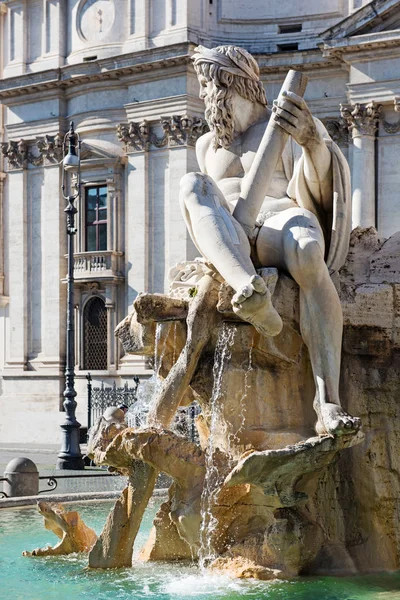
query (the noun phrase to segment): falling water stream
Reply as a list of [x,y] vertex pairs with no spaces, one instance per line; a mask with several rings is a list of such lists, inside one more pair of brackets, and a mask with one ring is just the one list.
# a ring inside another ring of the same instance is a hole
[[163,324],[157,323],[155,335],[155,348],[154,355],[155,359],[154,368],[154,373],[148,380],[142,381],[138,389],[137,400],[127,413],[126,420],[129,427],[142,427],[146,425],[147,416],[156,398],[162,383],[160,372],[166,350],[166,342],[168,335],[163,335]]
[[215,453],[217,449],[215,443],[215,437],[218,430],[222,427],[221,408],[220,400],[223,389],[223,375],[231,357],[231,349],[234,342],[236,327],[232,324],[224,323],[220,330],[215,350],[213,370],[213,386],[209,409],[210,413],[209,427],[210,431],[206,456],[206,473],[201,500],[201,519],[199,564],[202,571],[216,556],[212,544],[212,535],[217,523],[212,513],[212,508],[221,483],[219,480],[220,476],[215,461]]

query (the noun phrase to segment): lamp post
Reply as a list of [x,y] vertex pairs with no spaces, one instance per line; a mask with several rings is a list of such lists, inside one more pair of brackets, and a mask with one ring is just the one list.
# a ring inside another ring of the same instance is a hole
[[[65,135],[63,147],[64,151],[64,157],[62,163],[62,191],[63,197],[68,203],[64,210],[67,216],[68,254],[67,291],[67,318],[66,341],[66,359],[64,400],[63,404],[66,415],[65,421],[61,424],[62,434],[62,445],[58,458],[56,468],[66,470],[80,470],[85,468],[79,444],[79,432],[80,424],[76,419],[75,412],[77,404],[75,399],[76,395],[74,366],[75,362],[75,356],[74,295],[74,265],[73,252],[74,248],[73,239],[76,232],[75,223],[75,216],[77,210],[73,203],[81,194],[80,162],[81,142],[79,134],[75,133],[73,122],[71,122],[69,132]],[[75,194],[66,195],[66,171],[77,173],[77,190]]]

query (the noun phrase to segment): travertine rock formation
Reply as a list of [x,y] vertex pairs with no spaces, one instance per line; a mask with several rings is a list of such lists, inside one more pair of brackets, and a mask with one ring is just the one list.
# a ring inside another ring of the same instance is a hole
[[361,417],[366,440],[346,456],[341,456],[324,493],[332,498],[337,496],[338,509],[335,523],[329,523],[329,529],[344,540],[356,572],[400,569],[400,508],[399,504],[400,490],[400,332],[400,232],[385,241],[379,240],[375,230],[357,228],[352,232],[349,255],[340,275],[342,304],[344,317],[344,331],[341,382],[341,397],[348,410]]
[[[373,229],[353,231],[349,256],[338,281],[345,322],[342,365],[341,396],[344,408],[363,419],[363,434],[311,437],[315,416],[312,410],[313,384],[308,355],[298,329],[298,290],[292,279],[269,268],[260,272],[285,323],[281,334],[272,339],[259,335],[251,325],[241,323],[230,307],[231,289],[219,283],[216,327],[205,346],[184,399],[196,397],[203,410],[197,423],[201,448],[171,432],[153,428],[138,431],[110,424],[99,430],[92,451],[97,461],[134,474],[136,464],[146,465],[155,472],[164,471],[174,479],[167,502],[160,507],[151,536],[141,554],[143,560],[173,560],[201,556],[212,569],[239,577],[267,578],[308,573],[356,573],[400,568],[400,550],[398,526],[399,468],[398,448],[399,442],[398,398],[400,390],[399,370],[400,234],[383,243]],[[191,300],[181,294],[179,303],[171,302],[172,319],[179,319],[175,325],[168,322],[170,306],[168,297],[142,296],[135,308],[149,313],[149,306],[162,308],[161,342],[164,349],[160,371],[165,375],[172,369],[174,340],[182,350],[185,343],[184,317]],[[154,353],[149,328],[154,328],[154,320],[134,314],[120,325],[124,340],[136,353]],[[135,538],[131,536],[129,553],[119,538],[114,548],[124,547],[126,565]],[[102,533],[104,546],[111,547],[112,527]]]

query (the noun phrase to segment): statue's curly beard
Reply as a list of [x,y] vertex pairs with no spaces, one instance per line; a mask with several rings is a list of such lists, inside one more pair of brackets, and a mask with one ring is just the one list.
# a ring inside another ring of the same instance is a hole
[[233,140],[234,129],[232,109],[232,91],[226,88],[219,88],[215,86],[211,96],[205,98],[205,118],[210,129],[214,134],[214,149],[216,150],[221,146],[224,148],[229,148]]

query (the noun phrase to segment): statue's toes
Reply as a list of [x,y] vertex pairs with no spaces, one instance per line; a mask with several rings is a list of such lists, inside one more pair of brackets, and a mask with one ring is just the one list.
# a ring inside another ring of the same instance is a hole
[[352,417],[348,415],[343,415],[343,416],[333,421],[332,422],[329,428],[330,433],[337,435],[343,435],[358,431],[361,426],[361,420],[356,417]]
[[232,304],[237,306],[243,303],[247,298],[251,297],[253,293],[253,288],[249,285],[245,285],[240,289],[236,292],[232,298]]

